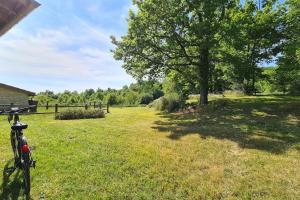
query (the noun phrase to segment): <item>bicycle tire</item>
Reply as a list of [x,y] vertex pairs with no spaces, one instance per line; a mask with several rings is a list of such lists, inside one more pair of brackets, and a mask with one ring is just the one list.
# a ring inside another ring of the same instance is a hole
[[30,194],[31,185],[30,178],[30,167],[29,163],[24,163],[23,168],[23,178],[24,186],[25,194],[28,195]]
[[24,160],[23,161],[22,167],[23,173],[23,180],[25,193],[26,195],[30,195],[31,184],[30,177],[30,169],[31,165],[30,163],[31,159],[30,158],[30,154],[25,154],[24,156],[22,148],[24,145],[28,145],[26,138],[22,135],[19,142],[19,146],[18,144],[20,150],[19,153],[20,159]]
[[17,153],[20,154],[16,151],[18,151],[17,146],[16,136],[14,135],[16,135],[15,132],[12,131],[10,135],[11,148],[12,148],[14,155],[14,157],[18,156]]

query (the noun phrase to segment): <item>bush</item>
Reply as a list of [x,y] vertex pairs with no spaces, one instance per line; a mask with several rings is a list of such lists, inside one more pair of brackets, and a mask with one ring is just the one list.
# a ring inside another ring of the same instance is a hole
[[105,116],[105,112],[104,114],[103,110],[93,110],[75,109],[68,109],[66,110],[61,112],[56,115],[55,118],[57,120],[65,120],[82,119],[89,119],[100,118],[104,118]]
[[178,110],[183,107],[184,103],[183,99],[179,95],[175,93],[171,93],[158,99],[154,101],[150,104],[149,103],[149,107],[153,107],[157,110],[162,111],[173,112]]
[[167,99],[164,97],[162,97],[152,102],[149,106],[150,107],[152,107],[157,110],[161,111],[165,111],[167,107],[168,103]]
[[168,94],[166,97],[168,103],[167,106],[167,111],[170,112],[176,111],[183,107],[184,102],[183,101],[181,97],[179,97],[181,96],[175,93],[170,93],[172,94]]

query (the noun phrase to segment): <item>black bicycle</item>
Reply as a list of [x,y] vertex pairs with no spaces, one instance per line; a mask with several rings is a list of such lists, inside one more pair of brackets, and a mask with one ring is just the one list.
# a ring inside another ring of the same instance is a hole
[[[35,168],[36,161],[32,159],[31,150],[28,145],[27,139],[25,137],[23,133],[23,130],[28,128],[27,124],[21,122],[19,117],[20,113],[27,111],[33,107],[27,107],[22,109],[16,108],[11,108],[11,110],[3,112],[0,111],[0,114],[4,114],[8,115],[8,122],[10,123],[11,127],[11,136],[10,134],[11,144],[14,156],[14,167],[7,169],[7,173],[12,173],[17,169],[21,169],[23,172],[23,179],[25,194],[29,195],[30,193],[31,186],[30,179],[30,169],[31,167]],[[13,121],[12,125],[11,121]]]

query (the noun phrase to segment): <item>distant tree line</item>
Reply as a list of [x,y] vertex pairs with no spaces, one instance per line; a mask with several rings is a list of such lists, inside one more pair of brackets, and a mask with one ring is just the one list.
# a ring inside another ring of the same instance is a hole
[[125,86],[121,89],[112,89],[108,88],[107,90],[100,89],[87,89],[83,92],[73,91],[66,91],[58,93],[48,90],[41,92],[36,96],[36,100],[38,100],[40,105],[44,105],[48,102],[50,104],[69,104],[67,105],[78,104],[92,103],[94,102],[98,104],[100,103],[104,104],[108,103],[111,105],[133,105],[148,104],[154,100],[159,98],[164,95],[162,88],[162,84],[157,82],[151,81],[139,81],[138,83],[132,84],[129,86]]
[[[186,101],[191,94],[197,94],[197,85],[185,80],[179,72],[173,71],[160,81],[139,81],[128,86],[125,86],[121,89],[111,89],[109,88],[105,90],[101,89],[87,89],[82,92],[65,90],[64,92],[56,93],[52,91],[48,90],[39,93],[35,98],[41,106],[47,103],[51,104],[70,105],[91,103],[117,105],[122,105],[127,106],[131,105],[136,106],[149,104],[156,107],[161,110],[173,111],[186,106]],[[295,84],[293,81],[286,82],[282,80],[282,73],[277,72],[282,68],[276,67],[266,67],[264,68],[259,68],[261,73],[258,76],[255,84],[256,92],[268,94],[274,93],[295,94],[299,93],[299,88],[295,87],[298,83]],[[235,90],[243,92],[241,85],[228,75],[220,71],[218,77],[212,77],[216,80],[210,83],[210,92],[219,94],[224,92],[227,90]],[[290,75],[287,72],[285,76]]]

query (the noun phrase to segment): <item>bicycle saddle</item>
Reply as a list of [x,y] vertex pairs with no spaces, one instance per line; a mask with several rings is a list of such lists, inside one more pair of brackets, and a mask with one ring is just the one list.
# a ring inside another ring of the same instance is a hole
[[28,125],[24,123],[19,122],[15,124],[11,127],[12,129],[13,130],[22,130],[27,128],[28,126]]

